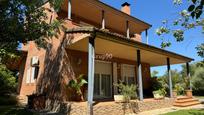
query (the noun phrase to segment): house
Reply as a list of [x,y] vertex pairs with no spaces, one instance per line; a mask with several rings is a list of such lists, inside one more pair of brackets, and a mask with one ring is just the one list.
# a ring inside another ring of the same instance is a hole
[[[98,0],[65,0],[61,8],[60,12],[54,12],[50,7],[49,3],[45,3],[42,7],[45,7],[50,21],[52,21],[57,18],[65,20],[63,24],[67,29],[61,32],[59,36],[50,40],[47,49],[38,48],[34,42],[30,42],[21,48],[24,53],[23,60],[20,67],[19,82],[19,87],[18,89],[19,95],[24,96],[35,93],[44,94],[49,98],[56,99],[63,101],[69,101],[74,97],[67,89],[67,84],[72,79],[76,79],[81,74],[87,74],[88,86],[83,89],[83,93],[88,95],[89,108],[92,108],[93,100],[109,100],[113,99],[113,95],[118,94],[118,89],[112,84],[117,83],[121,80],[127,84],[136,84],[138,87],[138,96],[141,101],[147,97],[151,97],[152,93],[151,86],[151,80],[150,69],[151,67],[167,65],[167,68],[169,77],[170,97],[172,97],[172,89],[170,65],[185,63],[188,65],[193,59],[182,55],[152,46],[142,42],[141,37],[141,32],[146,32],[146,38],[148,34],[147,32],[151,25],[130,15],[130,5],[126,2],[121,5],[121,11],[109,6]],[[189,74],[186,76],[190,77]]]

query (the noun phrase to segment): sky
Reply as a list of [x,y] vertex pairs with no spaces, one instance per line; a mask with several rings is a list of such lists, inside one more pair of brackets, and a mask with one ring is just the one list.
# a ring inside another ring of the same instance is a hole
[[[178,12],[182,10],[187,8],[187,4],[184,3],[184,5],[178,7],[173,4],[173,0],[101,0],[101,1],[118,9],[120,9],[122,3],[127,2],[131,4],[131,15],[152,25],[151,29],[148,32],[149,40],[149,44],[158,47],[160,47],[161,42],[162,42],[160,38],[156,35],[155,30],[162,25],[162,21],[167,19],[168,20],[172,20],[176,19],[177,16],[178,18]],[[204,34],[201,33],[201,28],[196,28],[196,29],[189,31],[186,32],[184,37],[185,37],[184,41],[179,43],[175,41],[175,39],[171,37],[171,35],[166,36],[167,39],[167,36],[172,43],[171,47],[165,49],[167,50],[190,57],[196,60],[192,62],[200,61],[201,59],[202,58],[197,55],[195,47],[202,42],[204,42]],[[155,67],[151,68],[151,71],[155,70],[159,71],[159,76],[164,74],[166,70],[167,66],[162,66],[164,67]],[[178,65],[172,65],[171,67],[172,71],[174,69],[181,70],[181,66],[180,64]],[[146,43],[146,40],[143,32],[142,35],[142,41]]]

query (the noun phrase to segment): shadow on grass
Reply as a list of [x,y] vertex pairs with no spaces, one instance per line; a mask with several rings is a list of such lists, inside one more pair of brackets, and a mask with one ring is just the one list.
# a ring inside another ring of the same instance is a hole
[[0,115],[39,115],[37,114],[36,114],[27,110],[23,107],[13,106],[0,106]]

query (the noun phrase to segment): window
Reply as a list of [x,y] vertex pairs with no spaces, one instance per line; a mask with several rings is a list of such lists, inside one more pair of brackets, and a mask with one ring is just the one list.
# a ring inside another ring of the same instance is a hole
[[135,66],[133,65],[122,64],[122,69],[121,67],[122,70],[121,71],[122,79],[125,83],[129,85],[134,84],[136,83]]
[[37,78],[39,71],[39,67],[37,66],[33,67],[32,67],[27,70],[26,83],[35,83],[35,81]]

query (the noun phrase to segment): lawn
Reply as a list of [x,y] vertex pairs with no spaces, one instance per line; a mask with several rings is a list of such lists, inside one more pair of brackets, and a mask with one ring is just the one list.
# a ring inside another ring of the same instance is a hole
[[202,99],[204,99],[204,96],[195,96],[195,98]]
[[177,111],[164,114],[162,115],[204,115],[204,109],[200,110],[196,109],[191,109],[189,110],[181,110]]
[[16,106],[0,106],[0,115],[38,115],[36,114],[35,114],[26,110],[25,108]]

